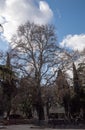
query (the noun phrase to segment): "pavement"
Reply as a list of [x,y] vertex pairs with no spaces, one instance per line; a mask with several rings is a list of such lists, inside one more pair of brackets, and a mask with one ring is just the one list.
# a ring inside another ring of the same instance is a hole
[[[62,129],[58,129],[58,128],[45,128],[45,127],[34,126],[34,125],[9,125],[9,126],[0,126],[0,128],[1,130],[67,130],[62,128]],[[70,129],[70,130],[85,130],[85,129]],[[68,130],[68,129],[67,129]]]

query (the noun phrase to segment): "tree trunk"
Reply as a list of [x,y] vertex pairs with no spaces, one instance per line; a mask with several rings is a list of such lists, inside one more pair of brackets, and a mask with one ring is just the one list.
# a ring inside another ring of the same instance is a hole
[[44,120],[45,119],[44,116],[44,108],[42,99],[41,94],[41,90],[42,89],[38,88],[38,92],[36,105],[37,115],[38,113],[38,119],[40,120]]
[[46,105],[46,110],[47,116],[49,119],[49,102],[47,102]]
[[36,108],[38,116],[38,120],[44,120],[44,110],[43,105],[38,103],[37,105],[36,103]]

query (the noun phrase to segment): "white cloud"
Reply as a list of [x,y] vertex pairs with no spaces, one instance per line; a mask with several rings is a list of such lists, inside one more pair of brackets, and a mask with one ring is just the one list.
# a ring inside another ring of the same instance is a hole
[[25,23],[28,19],[31,23],[32,22],[39,24],[46,24],[52,19],[53,15],[53,13],[49,6],[45,1],[37,0],[0,0],[0,23],[3,23],[4,20],[7,21],[3,24],[4,28],[4,35],[7,39],[8,41],[11,37],[13,33],[14,34],[15,33],[17,28],[20,24]]
[[82,51],[85,47],[85,34],[76,35],[78,34],[74,35],[67,35],[60,44],[61,46],[73,49],[73,50],[77,50]]

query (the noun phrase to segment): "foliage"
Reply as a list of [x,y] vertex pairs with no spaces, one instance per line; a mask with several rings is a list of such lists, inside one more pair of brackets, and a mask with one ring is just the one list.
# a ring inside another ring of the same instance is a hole
[[7,52],[7,57],[6,64],[5,65],[1,65],[0,68],[0,73],[1,71],[0,75],[0,79],[3,95],[3,103],[4,111],[8,112],[7,113],[7,116],[9,116],[11,109],[11,100],[12,98],[15,94],[16,86],[14,78],[14,73],[11,69],[10,60],[9,55]]

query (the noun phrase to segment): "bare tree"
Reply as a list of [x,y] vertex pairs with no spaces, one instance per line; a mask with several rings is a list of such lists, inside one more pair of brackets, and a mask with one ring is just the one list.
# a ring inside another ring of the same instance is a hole
[[19,26],[17,33],[12,39],[12,41],[11,45],[14,49],[16,53],[14,55],[16,59],[16,63],[17,67],[20,71],[20,75],[29,76],[33,77],[35,85],[34,86],[36,89],[36,96],[35,105],[38,113],[39,119],[39,120],[44,119],[44,113],[42,100],[41,95],[41,86],[46,85],[52,84],[55,79],[56,75],[56,73],[58,69],[61,64],[62,60],[60,53],[62,53],[62,50],[57,43],[57,40],[54,27],[51,25],[41,25],[43,26],[36,25],[32,23],[32,24],[28,22],[26,24]]

